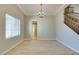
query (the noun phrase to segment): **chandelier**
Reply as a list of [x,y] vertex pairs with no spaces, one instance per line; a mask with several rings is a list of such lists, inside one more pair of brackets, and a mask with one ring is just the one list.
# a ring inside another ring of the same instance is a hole
[[37,14],[38,17],[42,18],[46,15],[45,14],[43,10],[43,6],[44,5],[40,4],[40,10]]

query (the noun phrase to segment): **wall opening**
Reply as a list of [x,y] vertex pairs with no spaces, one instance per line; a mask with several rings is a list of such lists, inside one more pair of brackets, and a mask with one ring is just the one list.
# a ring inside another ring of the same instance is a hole
[[37,40],[37,21],[32,21],[32,40]]

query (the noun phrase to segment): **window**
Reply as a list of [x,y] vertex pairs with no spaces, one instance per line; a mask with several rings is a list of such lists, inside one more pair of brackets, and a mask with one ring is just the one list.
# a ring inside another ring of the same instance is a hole
[[5,15],[6,21],[6,25],[5,23],[6,29],[6,39],[14,37],[20,35],[20,20],[19,19],[8,14]]

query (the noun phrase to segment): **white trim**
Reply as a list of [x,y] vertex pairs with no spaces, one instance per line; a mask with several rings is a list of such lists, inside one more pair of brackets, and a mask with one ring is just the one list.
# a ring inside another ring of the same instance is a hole
[[[53,38],[49,39],[51,38],[49,38],[39,38],[36,40],[57,40]],[[30,38],[25,38],[27,39],[23,39],[26,40],[33,40]]]
[[18,45],[24,41],[25,40],[20,40],[19,42],[12,46],[8,49],[1,53],[1,55],[3,55],[7,53],[9,51],[14,48]]
[[36,40],[57,40],[52,38],[50,38],[52,39],[48,38],[40,38]]
[[65,46],[69,48],[77,53],[79,53],[79,51],[75,49],[63,42],[59,40],[56,40]]
[[68,4],[65,4],[63,5],[57,10],[55,15],[56,15],[62,10],[68,6]]
[[24,15],[26,15],[25,12],[25,11],[18,3],[17,6],[21,11]]

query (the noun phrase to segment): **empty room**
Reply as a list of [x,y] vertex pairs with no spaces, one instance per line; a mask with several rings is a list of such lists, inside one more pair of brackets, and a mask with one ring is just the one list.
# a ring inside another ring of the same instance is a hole
[[78,55],[79,53],[79,4],[0,4],[0,55]]

